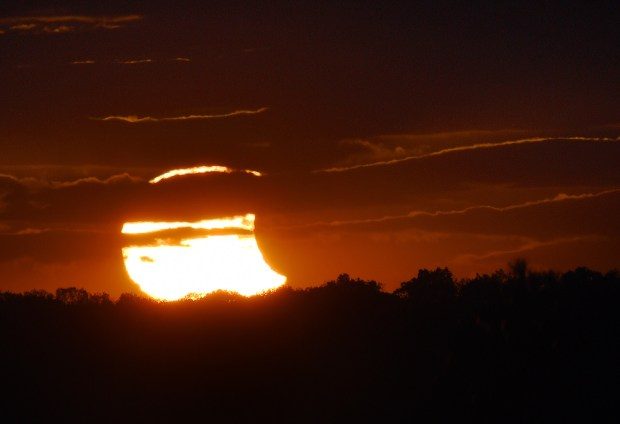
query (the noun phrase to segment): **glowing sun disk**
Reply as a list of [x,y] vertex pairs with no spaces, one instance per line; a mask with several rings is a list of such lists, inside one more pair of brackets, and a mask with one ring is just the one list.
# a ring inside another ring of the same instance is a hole
[[[256,241],[254,234],[228,234],[224,235],[213,235],[184,239],[174,245],[160,240],[156,245],[130,246],[123,248],[125,266],[131,279],[137,283],[144,292],[155,298],[163,300],[176,300],[190,295],[199,297],[218,290],[224,290],[234,292],[247,296],[258,294],[281,286],[286,281],[286,277],[273,271],[265,261]],[[124,224],[122,232],[126,234],[142,234],[165,230],[186,228],[213,229],[223,228],[245,230],[254,230],[254,215],[248,215],[193,222],[132,222]]]

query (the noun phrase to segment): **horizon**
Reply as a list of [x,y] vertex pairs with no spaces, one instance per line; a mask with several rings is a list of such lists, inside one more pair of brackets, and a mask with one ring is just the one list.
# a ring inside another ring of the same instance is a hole
[[[314,282],[306,286],[301,286],[287,282],[275,288],[270,288],[250,294],[243,294],[236,290],[218,289],[204,293],[189,293],[185,296],[174,299],[158,298],[140,290],[120,293],[116,298],[104,291],[89,292],[78,285],[71,285],[59,287],[52,291],[34,289],[17,292],[0,290],[0,295],[4,294],[15,295],[50,296],[58,298],[58,292],[82,292],[89,296],[105,296],[107,300],[118,301],[125,296],[129,296],[157,303],[191,302],[223,295],[249,300],[254,297],[268,296],[283,291],[289,290],[302,292],[317,289],[325,288],[340,281],[363,285],[367,284],[376,285],[377,291],[386,294],[395,295],[408,284],[418,279],[422,273],[433,273],[448,272],[456,288],[464,287],[478,280],[493,279],[506,283],[519,278],[538,278],[543,277],[561,279],[566,276],[577,273],[589,273],[605,278],[617,277],[620,272],[617,268],[606,270],[596,270],[581,266],[566,270],[546,269],[535,269],[523,258],[517,258],[504,266],[489,273],[477,273],[472,276],[460,277],[454,274],[446,267],[437,267],[433,269],[422,268],[408,279],[404,280],[395,288],[387,288],[382,282],[364,278],[344,272],[339,274],[334,278],[321,282]],[[519,277],[517,268],[522,267],[523,277]]]

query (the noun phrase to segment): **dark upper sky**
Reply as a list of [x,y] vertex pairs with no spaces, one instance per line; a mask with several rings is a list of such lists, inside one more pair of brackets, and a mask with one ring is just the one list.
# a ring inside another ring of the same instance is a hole
[[[389,288],[410,277],[419,267],[450,266],[459,275],[492,270],[515,256],[526,256],[534,266],[563,268],[585,265],[601,268],[619,267],[620,247],[620,142],[620,9],[615,2],[392,2],[388,5],[371,2],[149,2],[107,1],[96,5],[65,1],[0,3],[0,271],[4,277],[0,289],[52,288],[70,283],[115,293],[134,289],[123,272],[119,227],[127,219],[188,219],[255,211],[259,241],[269,262],[298,286],[318,282],[344,272],[384,281]],[[255,169],[267,174],[261,178],[238,174],[184,177],[153,187],[147,180],[167,169],[203,164]]]

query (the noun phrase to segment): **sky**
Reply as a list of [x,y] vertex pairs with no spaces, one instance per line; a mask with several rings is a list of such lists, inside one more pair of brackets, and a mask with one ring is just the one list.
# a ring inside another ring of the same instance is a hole
[[[380,281],[390,291],[416,274],[420,267],[448,266],[459,278],[492,271],[517,257],[526,257],[533,268],[563,270],[582,265],[602,270],[620,267],[620,53],[620,10],[615,2],[319,2],[238,2],[168,1],[137,2],[5,1],[0,8],[0,290],[54,289],[73,285],[114,295],[138,290],[125,272],[121,250],[127,241],[120,232],[124,222],[155,220],[189,221],[254,213],[256,238],[267,263],[297,288],[321,283],[343,273]],[[239,171],[181,176],[150,184],[149,180],[173,168],[220,165]]]

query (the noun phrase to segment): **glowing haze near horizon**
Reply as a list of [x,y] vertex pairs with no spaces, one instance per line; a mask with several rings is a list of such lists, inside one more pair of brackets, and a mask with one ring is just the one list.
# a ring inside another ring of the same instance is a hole
[[[171,243],[161,239],[156,239],[155,244],[127,246],[123,248],[123,257],[127,271],[131,279],[139,285],[143,292],[156,299],[171,301],[187,297],[200,297],[219,290],[235,292],[245,296],[254,295],[280,287],[286,281],[286,277],[273,271],[265,261],[253,233],[249,234],[238,234],[212,235],[181,239],[178,243]],[[253,231],[254,215],[248,215],[193,222],[133,222],[125,223],[122,230],[123,234],[146,234],[164,230],[186,228],[210,230],[216,229]]]

